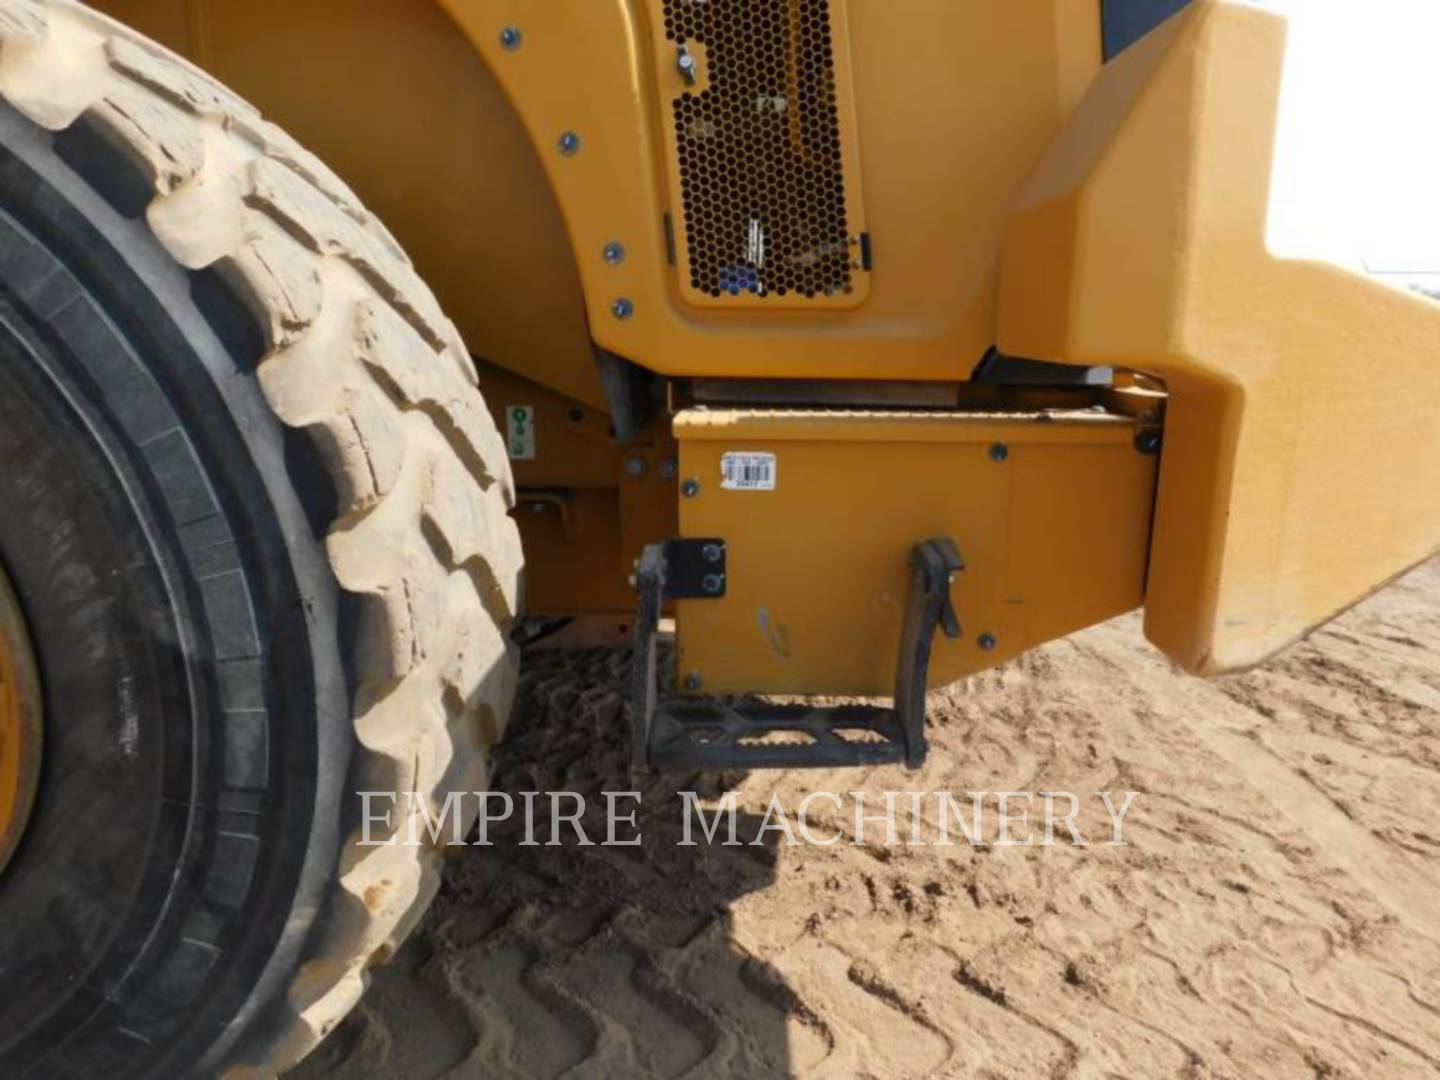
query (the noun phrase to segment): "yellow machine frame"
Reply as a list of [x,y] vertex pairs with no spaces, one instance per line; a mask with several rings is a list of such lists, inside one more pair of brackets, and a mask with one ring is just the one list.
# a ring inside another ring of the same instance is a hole
[[[1137,422],[1119,411],[1014,410],[1001,413],[948,411],[920,414],[874,412],[689,410],[676,416],[683,478],[695,482],[681,502],[681,534],[693,537],[724,537],[728,540],[730,588],[724,599],[680,602],[678,664],[682,676],[710,691],[874,695],[890,693],[906,597],[908,552],[918,537],[953,537],[966,563],[951,590],[964,630],[957,640],[936,639],[929,671],[932,685],[943,685],[1138,606],[1142,602],[1157,456],[1136,450]],[[725,490],[719,458],[734,452],[773,452],[777,469],[774,491]]]
[[[1286,39],[1284,22],[1248,6],[1205,2],[1174,19],[1112,65],[1018,199],[1006,240],[999,341],[1008,350],[1080,363],[1104,361],[1141,366],[1165,377],[1170,397],[1146,608],[1148,636],[1188,670],[1209,674],[1245,668],[1264,660],[1435,551],[1440,533],[1440,454],[1430,406],[1440,391],[1440,306],[1336,267],[1274,257],[1264,246]],[[1395,451],[1403,465],[1387,466],[1372,452],[1379,446]]]
[[[672,200],[660,104],[684,89],[671,49],[654,27],[649,0],[442,0],[491,68],[532,137],[566,218],[586,294],[592,334],[604,348],[666,375],[838,379],[964,379],[995,340],[996,259],[1005,206],[1080,99],[1100,65],[1098,4],[1093,0],[995,4],[989,0],[926,0],[898,19],[893,4],[849,4],[849,35],[866,221],[878,242],[870,295],[858,310],[742,312],[699,310],[682,302],[668,261],[663,212]],[[604,248],[618,240],[633,254],[619,267],[606,264]],[[556,153],[557,141],[568,131],[584,140],[579,154]],[[634,302],[635,316],[619,321],[611,308],[622,296]],[[507,26],[523,34],[521,48],[508,50],[500,37]],[[557,84],[557,72],[584,73],[572,87]]]
[[[949,678],[1143,602],[1151,638],[1187,669],[1211,673],[1256,663],[1435,548],[1440,450],[1417,429],[1430,421],[1396,405],[1436,380],[1440,310],[1331,269],[1274,260],[1262,240],[1285,25],[1261,11],[1205,0],[1102,68],[1100,0],[919,0],[839,3],[843,138],[857,216],[874,242],[864,290],[811,305],[710,304],[689,293],[672,260],[679,185],[665,109],[688,85],[658,24],[662,0],[403,0],[361,9],[343,0],[108,0],[112,13],[184,52],[245,93],[328,160],[398,234],[481,360],[487,396],[502,423],[509,407],[532,408],[540,430],[535,458],[515,462],[536,611],[624,613],[633,599],[624,580],[642,545],[681,530],[720,530],[743,550],[771,551],[775,529],[801,544],[845,506],[844,447],[868,439],[898,476],[902,525],[913,532],[930,518],[966,533],[986,570],[972,595],[1003,646],[977,654],[973,640],[939,655],[936,672]],[[870,667],[833,646],[838,607],[769,559],[740,556],[746,578],[727,607],[682,606],[682,649],[732,688],[874,689],[891,652],[880,634]],[[853,422],[769,416],[761,399],[717,427],[729,436],[784,442],[815,482],[758,516],[742,501],[677,507],[676,472],[713,470],[715,419],[685,410],[690,379],[923,384],[951,403],[945,423],[914,411],[886,419],[859,388],[838,400],[867,415]],[[966,383],[995,343],[1013,355],[1152,373],[1171,396],[1139,411],[1078,392],[1054,408],[1099,407],[1111,418],[1044,444],[1045,491],[1007,502],[950,449],[997,437],[1024,444],[1027,410]],[[596,348],[673,381],[647,421],[616,444]],[[830,542],[860,570],[846,603],[880,602],[904,570],[897,532],[887,569],[872,557],[877,534],[861,529]],[[741,603],[784,595],[792,640],[817,643],[787,670],[778,670]],[[1425,447],[1402,471],[1386,475],[1352,446],[1357,413],[1369,429]],[[1166,434],[1151,552],[1154,459],[1135,456],[1136,431],[1164,420]],[[1086,551],[1107,571],[1091,579],[1056,553]],[[1018,599],[1042,614],[1016,630],[1004,608]],[[1087,517],[1072,500],[1080,492],[1113,509]],[[1361,350],[1372,357],[1363,381],[1349,365]],[[1014,549],[1002,575],[990,554]]]

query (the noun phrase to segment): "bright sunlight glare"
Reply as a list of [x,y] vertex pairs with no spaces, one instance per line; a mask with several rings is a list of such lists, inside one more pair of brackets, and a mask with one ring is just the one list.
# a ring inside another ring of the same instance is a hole
[[1270,0],[1257,5],[1284,14],[1291,22],[1268,232],[1269,249],[1283,257],[1323,259],[1368,272],[1396,284],[1440,292],[1440,66],[1440,0]]

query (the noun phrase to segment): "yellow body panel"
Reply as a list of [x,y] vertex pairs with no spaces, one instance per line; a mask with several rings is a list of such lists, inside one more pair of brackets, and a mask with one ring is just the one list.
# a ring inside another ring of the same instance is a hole
[[1265,237],[1285,38],[1283,21],[1247,6],[1202,2],[1110,65],[1018,202],[1006,239],[1000,306],[1000,345],[1011,352],[1081,363],[1119,363],[1161,374],[1170,392],[1147,601],[1147,635],[1183,667],[1206,674],[1244,668],[1263,660],[1434,551],[1440,534],[1440,447],[1431,404],[1440,397],[1440,306],[1324,264],[1277,259],[1266,251]]
[[[956,642],[937,635],[930,672],[932,685],[941,685],[1012,658],[1030,648],[1135,608],[1142,599],[1157,457],[1136,450],[1137,421],[1098,412],[1040,412],[1035,414],[688,411],[675,418],[683,478],[699,481],[698,494],[681,500],[681,533],[689,538],[723,537],[728,545],[728,594],[721,600],[681,601],[678,606],[678,675],[700,674],[704,692],[890,694],[914,544],[935,537],[953,537],[967,564],[952,593],[965,632]],[[722,490],[720,457],[729,452],[767,452],[776,454],[776,487],[770,491]]]
[[[957,379],[966,377],[994,340],[996,264],[1005,207],[1081,97],[1101,65],[1098,0],[915,0],[848,4],[864,213],[876,252],[869,297],[856,310],[711,311],[685,302],[669,261],[663,214],[672,208],[661,109],[683,86],[670,48],[652,24],[650,0],[441,0],[490,65],[531,134],[564,211],[587,299],[592,333],[603,347],[664,374],[852,379]],[[613,241],[628,250],[622,265],[608,265],[603,251]],[[579,152],[561,154],[558,142],[567,131],[580,137]],[[521,47],[507,50],[500,37],[507,25],[522,33]],[[611,308],[622,297],[634,304],[634,316],[617,320]]]
[[[654,32],[651,0],[393,0],[373,6],[337,0],[98,0],[99,7],[187,55],[248,97],[334,167],[398,236],[478,356],[591,405],[603,404],[589,341],[662,373],[840,379],[964,379],[995,339],[995,273],[1006,205],[1093,81],[1101,61],[1099,0],[913,0],[847,4],[857,142],[854,184],[876,252],[869,297],[855,310],[711,311],[685,302],[669,259],[663,214],[675,210],[661,110],[682,84],[663,34]],[[635,316],[617,321],[611,307],[622,296],[634,302]],[[561,154],[557,142],[568,131],[582,139],[577,154]],[[509,26],[522,32],[520,48],[506,50],[500,33]],[[603,258],[610,242],[627,249],[618,267]]]

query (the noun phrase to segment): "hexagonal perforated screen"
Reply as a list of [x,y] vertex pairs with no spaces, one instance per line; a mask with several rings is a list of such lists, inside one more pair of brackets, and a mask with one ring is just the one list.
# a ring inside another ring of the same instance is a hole
[[682,66],[695,65],[696,85],[672,100],[672,115],[682,209],[677,240],[683,246],[682,285],[699,301],[757,303],[856,302],[857,276],[865,273],[865,246],[847,198],[846,151],[836,56],[836,8],[843,0],[663,0],[664,31]]

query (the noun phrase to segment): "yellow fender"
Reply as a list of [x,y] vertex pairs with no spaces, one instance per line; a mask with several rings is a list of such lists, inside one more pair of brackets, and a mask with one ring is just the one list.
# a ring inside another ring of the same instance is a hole
[[1286,37],[1284,20],[1237,3],[1201,2],[1162,27],[1106,69],[1018,199],[1007,227],[1000,286],[999,341],[1006,353],[1081,363],[1112,363],[1158,374],[1171,390],[1146,598],[1146,635],[1178,664],[1197,674],[1215,674],[1255,666],[1436,551],[1440,533],[1440,306],[1325,263],[1279,259],[1266,250],[1266,231]]

